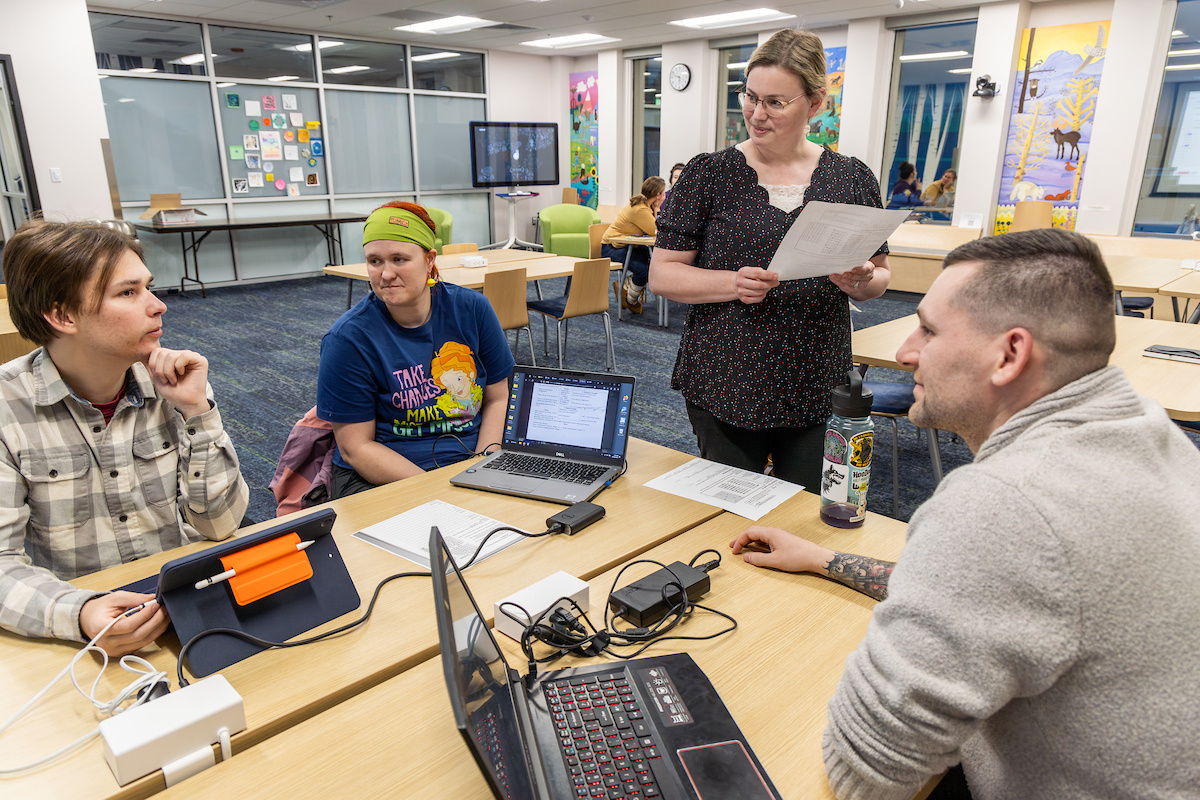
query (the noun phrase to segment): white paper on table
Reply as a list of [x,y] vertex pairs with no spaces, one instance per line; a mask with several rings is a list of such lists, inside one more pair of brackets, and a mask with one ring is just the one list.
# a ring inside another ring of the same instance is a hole
[[788,231],[767,268],[779,274],[780,280],[791,280],[824,276],[847,271],[864,264],[911,213],[910,209],[889,210],[866,206],[811,201],[805,207]]
[[[469,559],[487,533],[504,524],[496,520],[438,500],[434,500],[363,529],[352,536],[417,564],[426,569],[431,569],[428,545],[432,526],[437,526],[456,562],[461,565]],[[474,563],[477,563],[523,539],[519,534],[509,531],[496,534],[489,539]]]
[[770,476],[698,458],[644,483],[646,487],[718,507],[751,520],[756,521],[802,490],[802,486],[784,481]]

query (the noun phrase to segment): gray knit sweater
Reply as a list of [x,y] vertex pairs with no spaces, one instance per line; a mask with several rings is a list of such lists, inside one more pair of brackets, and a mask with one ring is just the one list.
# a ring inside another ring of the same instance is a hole
[[831,785],[839,799],[907,798],[931,776],[961,761],[976,800],[999,798],[1200,798],[1200,453],[1157,404],[1136,394],[1120,369],[1109,366],[1033,403],[991,434],[972,464],[953,471],[911,521],[908,541],[862,643],[850,657],[830,707],[823,752]]

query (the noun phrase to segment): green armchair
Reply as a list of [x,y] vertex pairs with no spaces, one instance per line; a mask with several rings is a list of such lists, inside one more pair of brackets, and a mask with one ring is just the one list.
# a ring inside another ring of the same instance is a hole
[[437,227],[435,238],[435,251],[440,254],[444,245],[452,243],[452,234],[453,218],[450,212],[437,208],[426,206],[426,211]]
[[601,222],[597,212],[585,206],[565,204],[548,206],[539,213],[541,233],[544,251],[558,255],[587,259],[590,255],[589,225]]

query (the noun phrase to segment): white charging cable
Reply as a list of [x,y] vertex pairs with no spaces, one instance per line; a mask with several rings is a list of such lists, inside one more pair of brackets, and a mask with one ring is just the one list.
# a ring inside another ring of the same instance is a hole
[[[130,609],[112,620],[89,642],[79,651],[65,668],[0,727],[0,735],[4,734],[42,698],[69,671],[74,688],[92,703],[95,708],[108,715],[114,715],[128,709],[122,705],[142,689],[161,681],[169,681],[166,672],[156,670],[147,660],[137,656],[128,655],[121,658],[119,664],[124,669],[139,676],[109,701],[99,700],[95,695],[100,679],[109,663],[109,654],[95,644],[117,622],[141,611],[146,606],[143,604]],[[102,664],[90,691],[85,692],[79,683],[75,674],[75,666],[88,651],[97,652],[102,656]],[[10,768],[0,767],[0,775],[11,774],[27,770],[48,762],[84,743],[100,733],[98,727],[58,750],[29,764]],[[132,708],[145,702],[146,697],[139,697],[127,708]]]

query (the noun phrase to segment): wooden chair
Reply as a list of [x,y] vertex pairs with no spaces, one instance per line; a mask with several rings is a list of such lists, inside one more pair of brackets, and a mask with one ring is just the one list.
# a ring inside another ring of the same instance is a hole
[[589,237],[589,259],[597,259],[601,257],[601,240],[606,231],[610,227],[610,223],[599,223],[590,225],[588,229]]
[[601,222],[610,223],[615,222],[619,214],[621,206],[613,205],[599,204],[597,210]]
[[[543,315],[543,319],[550,317],[557,320],[559,368],[562,369],[568,329],[567,324],[570,318],[602,313],[607,342],[606,369],[611,371],[616,369],[611,323],[609,315],[608,279],[611,263],[607,258],[578,261],[574,266],[572,285],[567,295],[555,299],[529,301],[526,307]],[[548,335],[544,326],[544,350],[548,355]]]
[[497,271],[489,271],[484,277],[483,293],[488,300],[496,314],[503,330],[517,330],[515,347],[519,347],[519,337],[522,329],[528,334],[531,353],[531,364],[536,367],[536,361],[526,301],[527,292],[526,269],[522,267]]
[[562,191],[562,204],[576,205],[580,205],[580,198],[577,190],[572,187],[564,187]]
[[478,246],[474,243],[460,243],[456,244],[447,244],[442,247],[442,255],[450,255],[464,253],[473,253],[478,252]]
[[7,291],[6,284],[0,283],[0,299],[7,299]]
[[1009,233],[1052,227],[1053,202],[1049,201],[1031,201],[1020,201],[1015,204],[1013,219],[1009,229]]

